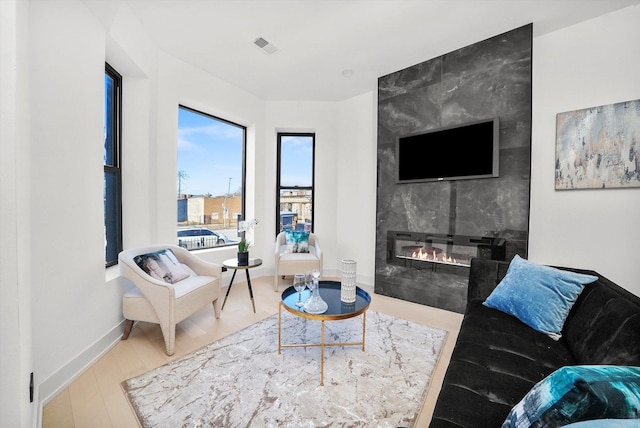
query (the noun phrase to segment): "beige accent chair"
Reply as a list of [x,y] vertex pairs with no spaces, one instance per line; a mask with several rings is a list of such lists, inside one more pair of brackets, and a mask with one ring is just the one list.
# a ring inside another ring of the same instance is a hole
[[275,246],[275,274],[274,291],[278,292],[280,276],[291,276],[297,273],[305,273],[314,269],[318,269],[322,273],[322,268],[323,260],[322,251],[318,239],[315,234],[310,233],[309,238],[309,253],[288,253],[286,244],[285,233],[282,232],[277,235]]
[[[127,339],[135,321],[142,321],[159,324],[165,341],[167,355],[173,355],[175,346],[175,332],[176,324],[185,319],[208,304],[212,304],[216,318],[220,318],[220,308],[221,266],[204,261],[179,246],[165,244],[148,246],[126,250],[121,252],[118,256],[121,275],[131,281],[129,290],[123,295],[123,314],[126,320],[125,329],[122,340]],[[151,277],[134,262],[134,258],[139,255],[155,252],[166,248],[170,248],[180,263],[190,276],[173,284]]]

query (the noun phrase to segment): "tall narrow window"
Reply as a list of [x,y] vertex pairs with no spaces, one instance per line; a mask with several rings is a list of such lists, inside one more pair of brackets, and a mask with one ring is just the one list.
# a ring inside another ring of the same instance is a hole
[[277,137],[278,163],[276,217],[276,234],[284,230],[302,230],[313,231],[314,196],[314,162],[315,134],[309,133],[279,133]]
[[237,227],[239,218],[244,218],[244,195],[246,128],[242,126],[183,106],[179,106],[178,118],[177,189],[177,244],[188,250],[237,244],[238,240]]
[[121,144],[121,111],[122,77],[111,67],[106,63],[104,85],[104,186],[103,192],[104,208],[105,252],[106,267],[117,264],[118,253],[122,250],[121,192],[120,148]]

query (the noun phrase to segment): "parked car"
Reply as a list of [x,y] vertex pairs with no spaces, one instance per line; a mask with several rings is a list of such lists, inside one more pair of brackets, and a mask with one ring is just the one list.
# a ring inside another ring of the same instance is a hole
[[222,233],[203,228],[186,228],[177,230],[177,235],[178,245],[186,249],[203,248],[215,247],[216,246],[223,245],[230,242],[230,239]]

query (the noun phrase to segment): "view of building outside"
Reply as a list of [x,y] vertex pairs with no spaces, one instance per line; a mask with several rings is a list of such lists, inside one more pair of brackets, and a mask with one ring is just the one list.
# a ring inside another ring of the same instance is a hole
[[180,105],[178,118],[177,189],[177,208],[178,244],[189,249],[234,244],[238,242],[237,229],[238,218],[243,216],[244,166],[244,153],[246,129],[239,125],[196,111]]
[[314,156],[315,134],[279,133],[278,138],[279,171],[278,182],[278,199],[279,215],[276,233],[285,230],[301,230],[312,231],[313,224],[314,162]]

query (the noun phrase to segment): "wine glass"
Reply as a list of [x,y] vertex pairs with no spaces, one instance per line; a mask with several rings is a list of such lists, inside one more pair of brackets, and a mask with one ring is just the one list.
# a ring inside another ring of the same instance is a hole
[[298,302],[296,302],[296,306],[301,307],[303,306],[303,302],[301,300],[301,292],[305,289],[306,285],[305,280],[305,274],[295,274],[294,279],[294,283],[293,285],[295,290],[298,291]]

